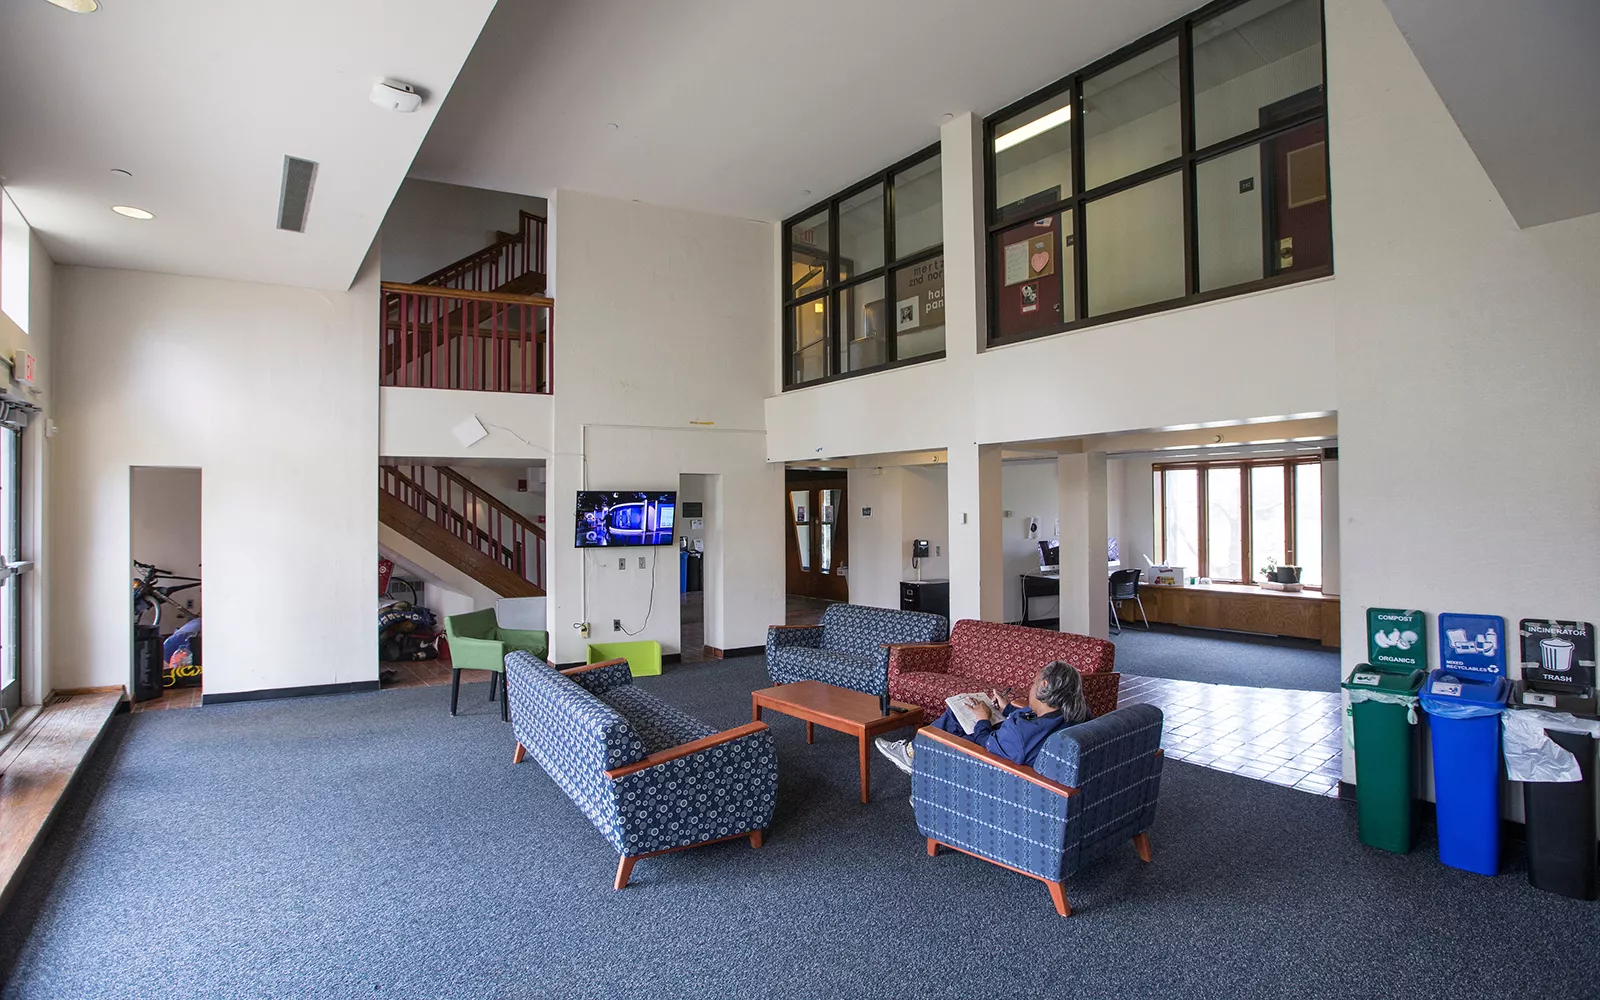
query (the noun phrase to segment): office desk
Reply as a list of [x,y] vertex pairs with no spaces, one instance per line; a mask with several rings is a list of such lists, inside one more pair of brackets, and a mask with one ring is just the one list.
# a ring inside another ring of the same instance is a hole
[[1338,648],[1340,641],[1340,608],[1338,596],[1308,590],[1293,592],[1272,591],[1249,585],[1216,584],[1179,587],[1145,584],[1139,589],[1150,621],[1191,627],[1221,629],[1315,639],[1325,646]]
[[1058,574],[1026,573],[1021,575],[1022,595],[1022,615],[1021,624],[1026,625],[1031,624],[1029,611],[1030,599],[1047,597],[1059,599],[1060,591],[1060,579]]

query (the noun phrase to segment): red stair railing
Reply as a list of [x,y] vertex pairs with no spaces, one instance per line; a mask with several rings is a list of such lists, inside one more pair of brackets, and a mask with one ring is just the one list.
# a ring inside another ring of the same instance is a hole
[[543,276],[546,272],[546,245],[547,223],[545,218],[522,211],[519,220],[519,232],[512,234],[502,233],[495,243],[418,280],[414,283],[469,291],[497,291],[529,274],[539,276],[536,288],[518,289],[524,291],[543,291]]
[[439,465],[380,465],[380,489],[502,565],[543,590],[546,538],[544,530],[452,469]]
[[496,292],[448,290],[430,286],[383,282],[381,320],[380,385],[548,394],[552,391],[554,301],[547,297]]

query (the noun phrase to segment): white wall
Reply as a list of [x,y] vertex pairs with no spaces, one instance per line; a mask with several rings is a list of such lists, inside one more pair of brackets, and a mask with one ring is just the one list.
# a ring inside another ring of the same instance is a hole
[[[130,467],[151,465],[188,466],[203,470],[201,529],[208,603],[205,694],[375,680],[377,383],[378,267],[371,255],[348,293],[95,268],[60,268],[56,288],[58,434],[52,452],[51,669],[58,689],[129,682],[128,618]],[[262,641],[262,611],[278,605],[283,568],[291,566],[305,611],[296,624],[295,643],[313,655],[284,655],[282,644]]]
[[[610,627],[617,617],[641,639],[658,639],[667,653],[679,651],[676,549],[578,550],[560,521],[578,489],[675,489],[683,474],[715,475],[717,496],[708,497],[705,610],[705,644],[722,649],[761,645],[768,624],[783,621],[782,469],[766,462],[763,402],[775,369],[776,241],[772,225],[604,198],[561,189],[552,200],[552,290],[557,301],[557,386],[547,497],[551,511],[551,630],[555,661],[582,661],[585,643],[572,624],[591,621],[593,642],[621,639]],[[646,624],[652,577],[656,596]],[[627,557],[629,569],[617,570],[618,555]],[[640,554],[654,570],[636,568]]]
[[51,502],[49,471],[53,445],[47,434],[48,421],[56,415],[53,339],[53,299],[55,268],[38,234],[25,229],[25,271],[28,288],[26,330],[0,312],[0,354],[8,359],[20,348],[36,356],[36,390],[31,393],[16,387],[13,391],[30,399],[41,411],[33,416],[24,432],[21,464],[20,503],[23,534],[18,543],[22,561],[31,561],[35,568],[21,576],[20,612],[24,636],[19,667],[23,705],[39,704],[55,686],[49,673],[50,603],[47,599],[51,564],[48,541],[55,510]]
[[[379,446],[384,457],[424,459],[508,459],[526,462],[549,459],[555,404],[551,395],[395,387],[379,389],[380,409]],[[452,431],[470,419],[477,419],[488,435],[471,445],[463,445]]]
[[1364,656],[1364,609],[1370,605],[1500,613],[1512,623],[1523,617],[1596,619],[1597,568],[1573,555],[1600,549],[1600,457],[1592,445],[1600,404],[1591,379],[1600,366],[1600,341],[1594,334],[1600,299],[1594,264],[1600,257],[1600,214],[1523,230],[1515,223],[1380,0],[1330,0],[1328,12],[1332,178],[1338,276],[1339,499],[1342,533],[1343,660],[1347,670]]
[[[1053,458],[1034,461],[1006,461],[1002,467],[1002,507],[1012,515],[1003,519],[1004,573],[1004,621],[1019,622],[1023,616],[1020,576],[1039,570],[1038,541],[1057,538],[1058,497],[1057,462]],[[1032,618],[1058,617],[1059,601],[1040,597],[1031,602]],[[1038,519],[1038,535],[1028,536],[1027,529],[1029,517]]]
[[380,229],[384,255],[381,266],[383,280],[409,283],[494,243],[496,231],[517,232],[520,209],[544,216],[546,209],[545,199],[409,178],[402,183]]
[[[902,535],[900,570],[903,580],[917,579],[917,571],[912,567],[911,542],[915,539],[927,539],[931,545],[929,558],[919,561],[922,579],[949,579],[948,467],[944,465],[905,467],[902,499]],[[893,606],[898,607],[898,598]]]
[[[200,469],[136,467],[131,470],[131,551],[134,559],[155,565],[178,575],[200,577],[202,564],[201,539],[201,517],[202,477]],[[203,588],[197,587],[175,595],[175,599],[198,615],[203,613]],[[162,616],[168,629],[180,624],[169,610]]]
[[[891,467],[851,469],[847,474],[849,571],[847,579],[851,603],[877,607],[898,608],[901,570],[909,550],[903,516],[904,468]],[[862,517],[862,507],[871,507],[871,516]]]

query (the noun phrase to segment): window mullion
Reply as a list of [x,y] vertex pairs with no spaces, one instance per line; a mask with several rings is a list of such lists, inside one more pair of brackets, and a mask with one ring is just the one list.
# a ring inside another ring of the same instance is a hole
[[1207,477],[1203,467],[1196,470],[1197,495],[1199,508],[1198,515],[1198,545],[1196,577],[1209,577],[1209,543],[1208,492]]

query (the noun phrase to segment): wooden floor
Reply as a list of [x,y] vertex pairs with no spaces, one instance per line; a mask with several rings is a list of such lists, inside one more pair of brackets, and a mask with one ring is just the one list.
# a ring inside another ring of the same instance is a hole
[[36,847],[41,842],[65,794],[123,697],[121,690],[56,696],[0,754],[0,908],[8,902]]

